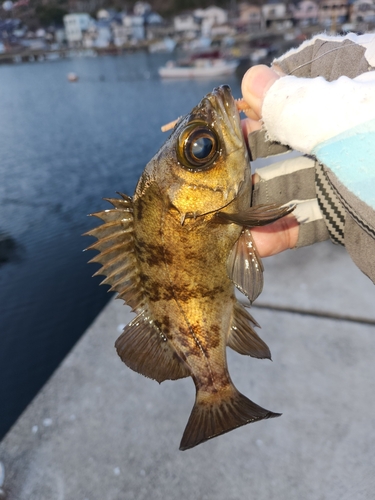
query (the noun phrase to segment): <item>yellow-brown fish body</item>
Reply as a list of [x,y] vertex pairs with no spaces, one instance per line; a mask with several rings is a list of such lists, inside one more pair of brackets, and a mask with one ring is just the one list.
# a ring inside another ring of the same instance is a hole
[[181,442],[180,449],[186,449],[246,423],[278,415],[260,407],[238,392],[231,382],[226,363],[226,345],[241,353],[261,358],[270,357],[269,350],[253,330],[254,320],[235,298],[234,284],[252,300],[260,293],[262,284],[262,269],[253,247],[250,232],[245,226],[264,224],[285,215],[288,211],[273,206],[251,209],[251,173],[237,109],[229,88],[223,85],[206,96],[192,112],[179,121],[166,143],[146,167],[140,179],[133,200],[123,195],[121,200],[110,200],[116,208],[96,214],[106,223],[88,233],[100,240],[91,247],[102,252],[92,260],[104,264],[98,274],[106,274],[106,282],[138,313],[116,342],[117,351],[124,362],[133,369],[158,381],[192,376],[196,387],[196,401]]

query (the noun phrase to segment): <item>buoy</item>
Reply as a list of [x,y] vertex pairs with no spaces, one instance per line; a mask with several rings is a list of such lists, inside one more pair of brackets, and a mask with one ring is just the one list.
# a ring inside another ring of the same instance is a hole
[[68,81],[72,82],[76,82],[78,81],[78,77],[76,73],[70,72],[72,73],[68,73],[67,77]]

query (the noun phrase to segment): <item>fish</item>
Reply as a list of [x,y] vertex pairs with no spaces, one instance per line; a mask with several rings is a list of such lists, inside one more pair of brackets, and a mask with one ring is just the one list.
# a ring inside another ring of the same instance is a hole
[[88,248],[100,251],[90,262],[100,263],[102,267],[94,274],[107,276],[102,283],[108,285],[137,315],[125,328],[115,344],[117,352],[123,362],[133,370],[158,382],[192,377],[196,391],[195,402],[181,440],[180,449],[185,450],[246,424],[281,415],[260,407],[238,391],[231,380],[226,359],[226,346],[242,354],[262,359],[271,357],[269,348],[253,329],[259,325],[235,295],[235,286],[248,298],[250,306],[263,289],[263,267],[252,238],[250,228],[270,223],[290,213],[293,208],[271,204],[251,207],[252,180],[248,153],[241,126],[240,116],[229,85],[222,85],[206,95],[192,111],[179,119],[165,143],[146,166],[138,182],[133,198],[118,192],[119,198],[108,198],[112,208],[92,214],[102,220],[102,224],[86,233],[98,240]]

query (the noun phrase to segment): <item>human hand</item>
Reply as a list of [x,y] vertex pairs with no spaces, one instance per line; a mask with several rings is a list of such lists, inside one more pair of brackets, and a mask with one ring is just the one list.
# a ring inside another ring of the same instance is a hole
[[[276,71],[264,65],[258,65],[249,69],[245,75],[242,82],[242,91],[243,97],[250,109],[245,111],[247,118],[242,121],[242,126],[245,138],[250,133],[260,129],[262,126],[261,120],[263,99],[267,91],[280,76]],[[298,239],[299,229],[299,225],[292,213],[291,214],[269,225],[252,229],[252,235],[258,251],[261,257],[267,257],[281,252],[287,249],[295,247]],[[258,182],[258,175],[254,174],[253,179],[253,183]]]
[[243,78],[241,87],[244,100],[249,105],[249,109],[244,111],[247,117],[246,119],[242,120],[242,125],[245,137],[250,133],[260,129],[262,126],[261,120],[262,116],[262,107],[264,98],[266,93],[273,83],[280,78],[281,72],[276,72],[276,70],[264,65],[257,65],[249,69],[246,73]]
[[251,233],[258,252],[261,257],[266,257],[274,255],[295,247],[297,243],[299,231],[299,224],[292,213],[272,223],[261,227],[252,228]]

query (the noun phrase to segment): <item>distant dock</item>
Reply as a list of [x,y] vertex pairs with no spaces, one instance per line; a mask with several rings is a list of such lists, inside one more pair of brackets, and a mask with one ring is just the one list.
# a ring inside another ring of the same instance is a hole
[[130,43],[124,45],[120,47],[112,46],[104,48],[66,48],[55,50],[42,49],[7,52],[0,54],[0,64],[8,64],[26,62],[38,62],[62,59],[73,57],[93,57],[101,55],[120,55],[124,53],[132,52],[138,50],[144,50],[148,49],[149,43],[148,41],[142,41],[136,44]]

